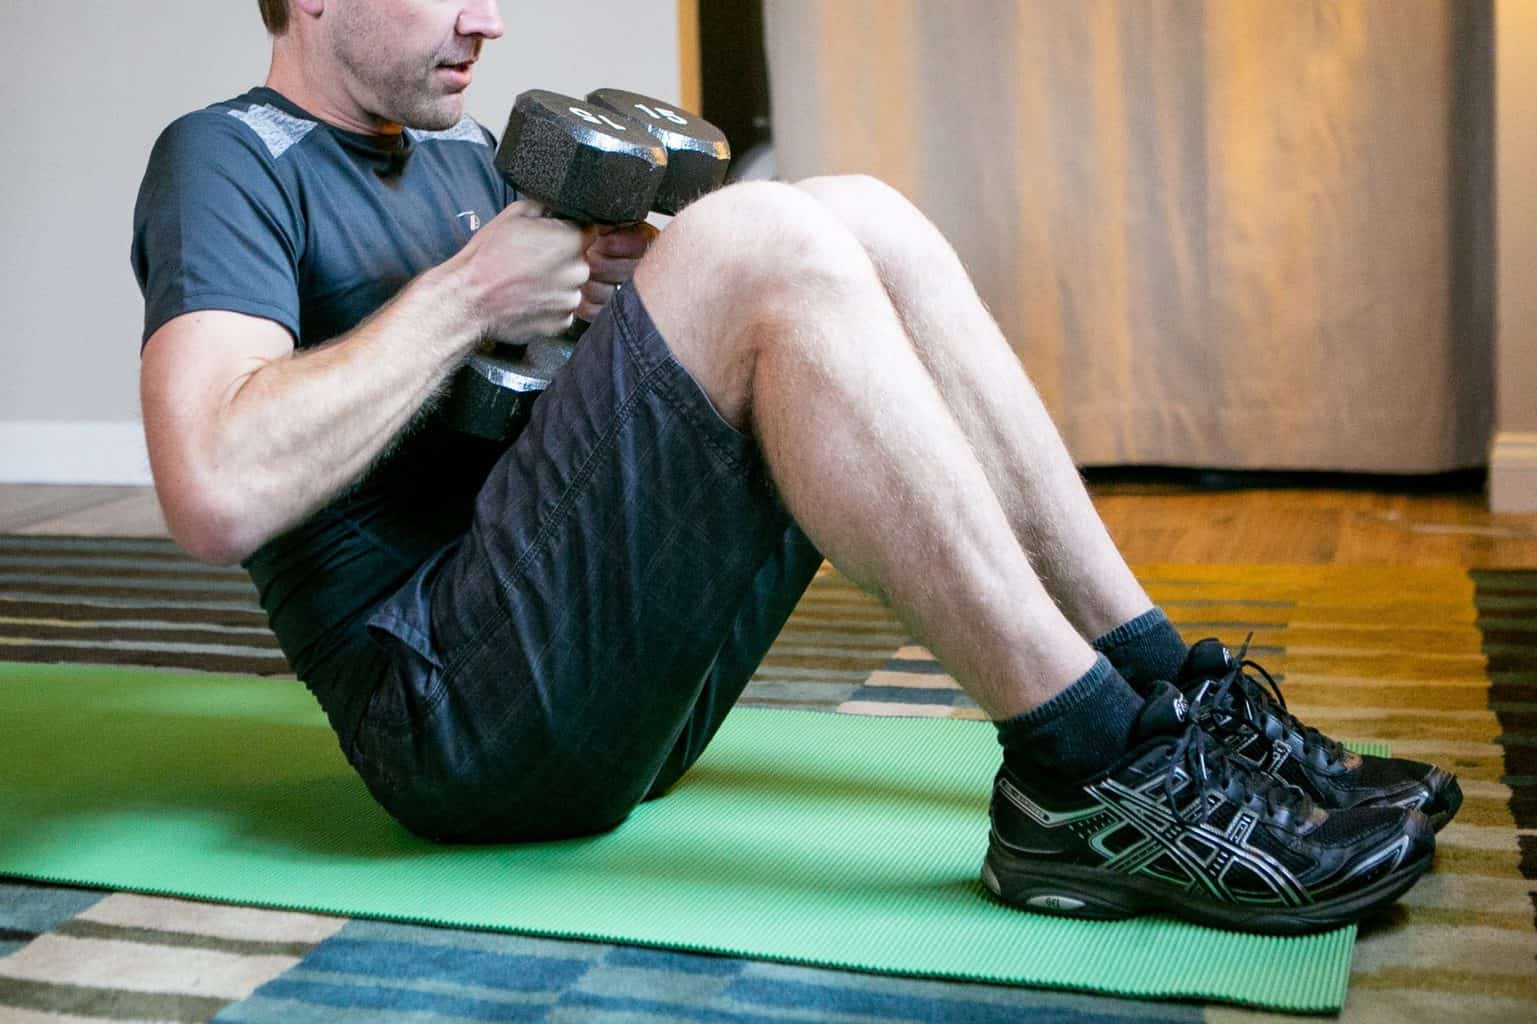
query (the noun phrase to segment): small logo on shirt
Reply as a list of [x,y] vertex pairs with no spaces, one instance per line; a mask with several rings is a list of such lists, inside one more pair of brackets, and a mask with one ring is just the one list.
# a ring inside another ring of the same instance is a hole
[[478,215],[475,211],[462,211],[455,216],[459,219],[467,219],[469,229],[472,233],[478,230],[481,225],[481,221]]

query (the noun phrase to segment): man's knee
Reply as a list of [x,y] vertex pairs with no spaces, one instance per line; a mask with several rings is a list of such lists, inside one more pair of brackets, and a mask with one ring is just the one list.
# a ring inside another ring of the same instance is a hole
[[885,182],[871,175],[857,173],[841,175],[824,175],[803,179],[794,183],[795,188],[812,196],[825,205],[840,211],[856,212],[865,215],[877,215],[895,210],[906,212],[915,209],[902,193]]
[[862,253],[843,221],[801,189],[774,182],[747,182],[719,190],[691,205],[668,228],[647,259],[655,265],[650,269],[673,275],[708,275],[746,302],[770,294],[803,289],[828,279],[839,280],[859,271]]
[[749,182],[718,190],[693,203],[664,230],[638,269],[633,280],[659,330],[678,359],[702,387],[725,420],[741,430],[747,422],[753,369],[762,346],[795,340],[794,324],[804,318],[824,315],[829,303],[846,302],[850,290],[881,287],[864,248],[835,214],[803,190],[773,182]]
[[863,174],[815,176],[796,182],[794,187],[812,197],[836,216],[877,262],[893,259],[903,245],[928,243],[937,231],[922,213],[899,191],[878,178]]

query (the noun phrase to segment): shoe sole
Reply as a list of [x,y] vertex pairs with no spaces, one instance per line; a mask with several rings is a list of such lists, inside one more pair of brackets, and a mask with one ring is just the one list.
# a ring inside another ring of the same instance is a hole
[[1434,854],[1429,851],[1359,891],[1303,906],[1274,907],[1218,902],[1190,897],[1158,882],[1087,867],[1053,864],[1015,856],[991,846],[980,873],[985,887],[1002,902],[1033,912],[1092,920],[1119,920],[1146,914],[1169,914],[1200,925],[1229,930],[1282,935],[1296,935],[1335,929],[1355,922],[1375,908],[1391,903],[1409,889],[1431,865]]

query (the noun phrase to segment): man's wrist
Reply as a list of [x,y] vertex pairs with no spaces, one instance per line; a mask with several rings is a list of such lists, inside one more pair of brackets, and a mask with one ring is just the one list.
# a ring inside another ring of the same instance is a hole
[[455,355],[462,354],[474,348],[486,334],[484,322],[462,270],[460,259],[457,255],[421,274],[412,285],[424,307],[433,316],[442,318],[439,335],[452,346]]

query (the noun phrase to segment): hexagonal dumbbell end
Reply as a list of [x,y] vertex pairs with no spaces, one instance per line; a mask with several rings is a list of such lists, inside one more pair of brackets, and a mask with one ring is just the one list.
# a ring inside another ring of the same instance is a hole
[[625,224],[644,220],[666,175],[667,152],[658,140],[636,120],[611,111],[596,109],[586,101],[543,90],[530,90],[518,96],[495,158],[496,167],[520,193],[543,202],[555,216],[602,224]]
[[729,143],[721,130],[699,117],[652,97],[617,89],[601,89],[588,94],[587,101],[607,111],[637,120],[661,142],[668,154],[667,173],[651,209],[668,214],[675,214],[696,198],[719,187],[724,181],[731,158]]

